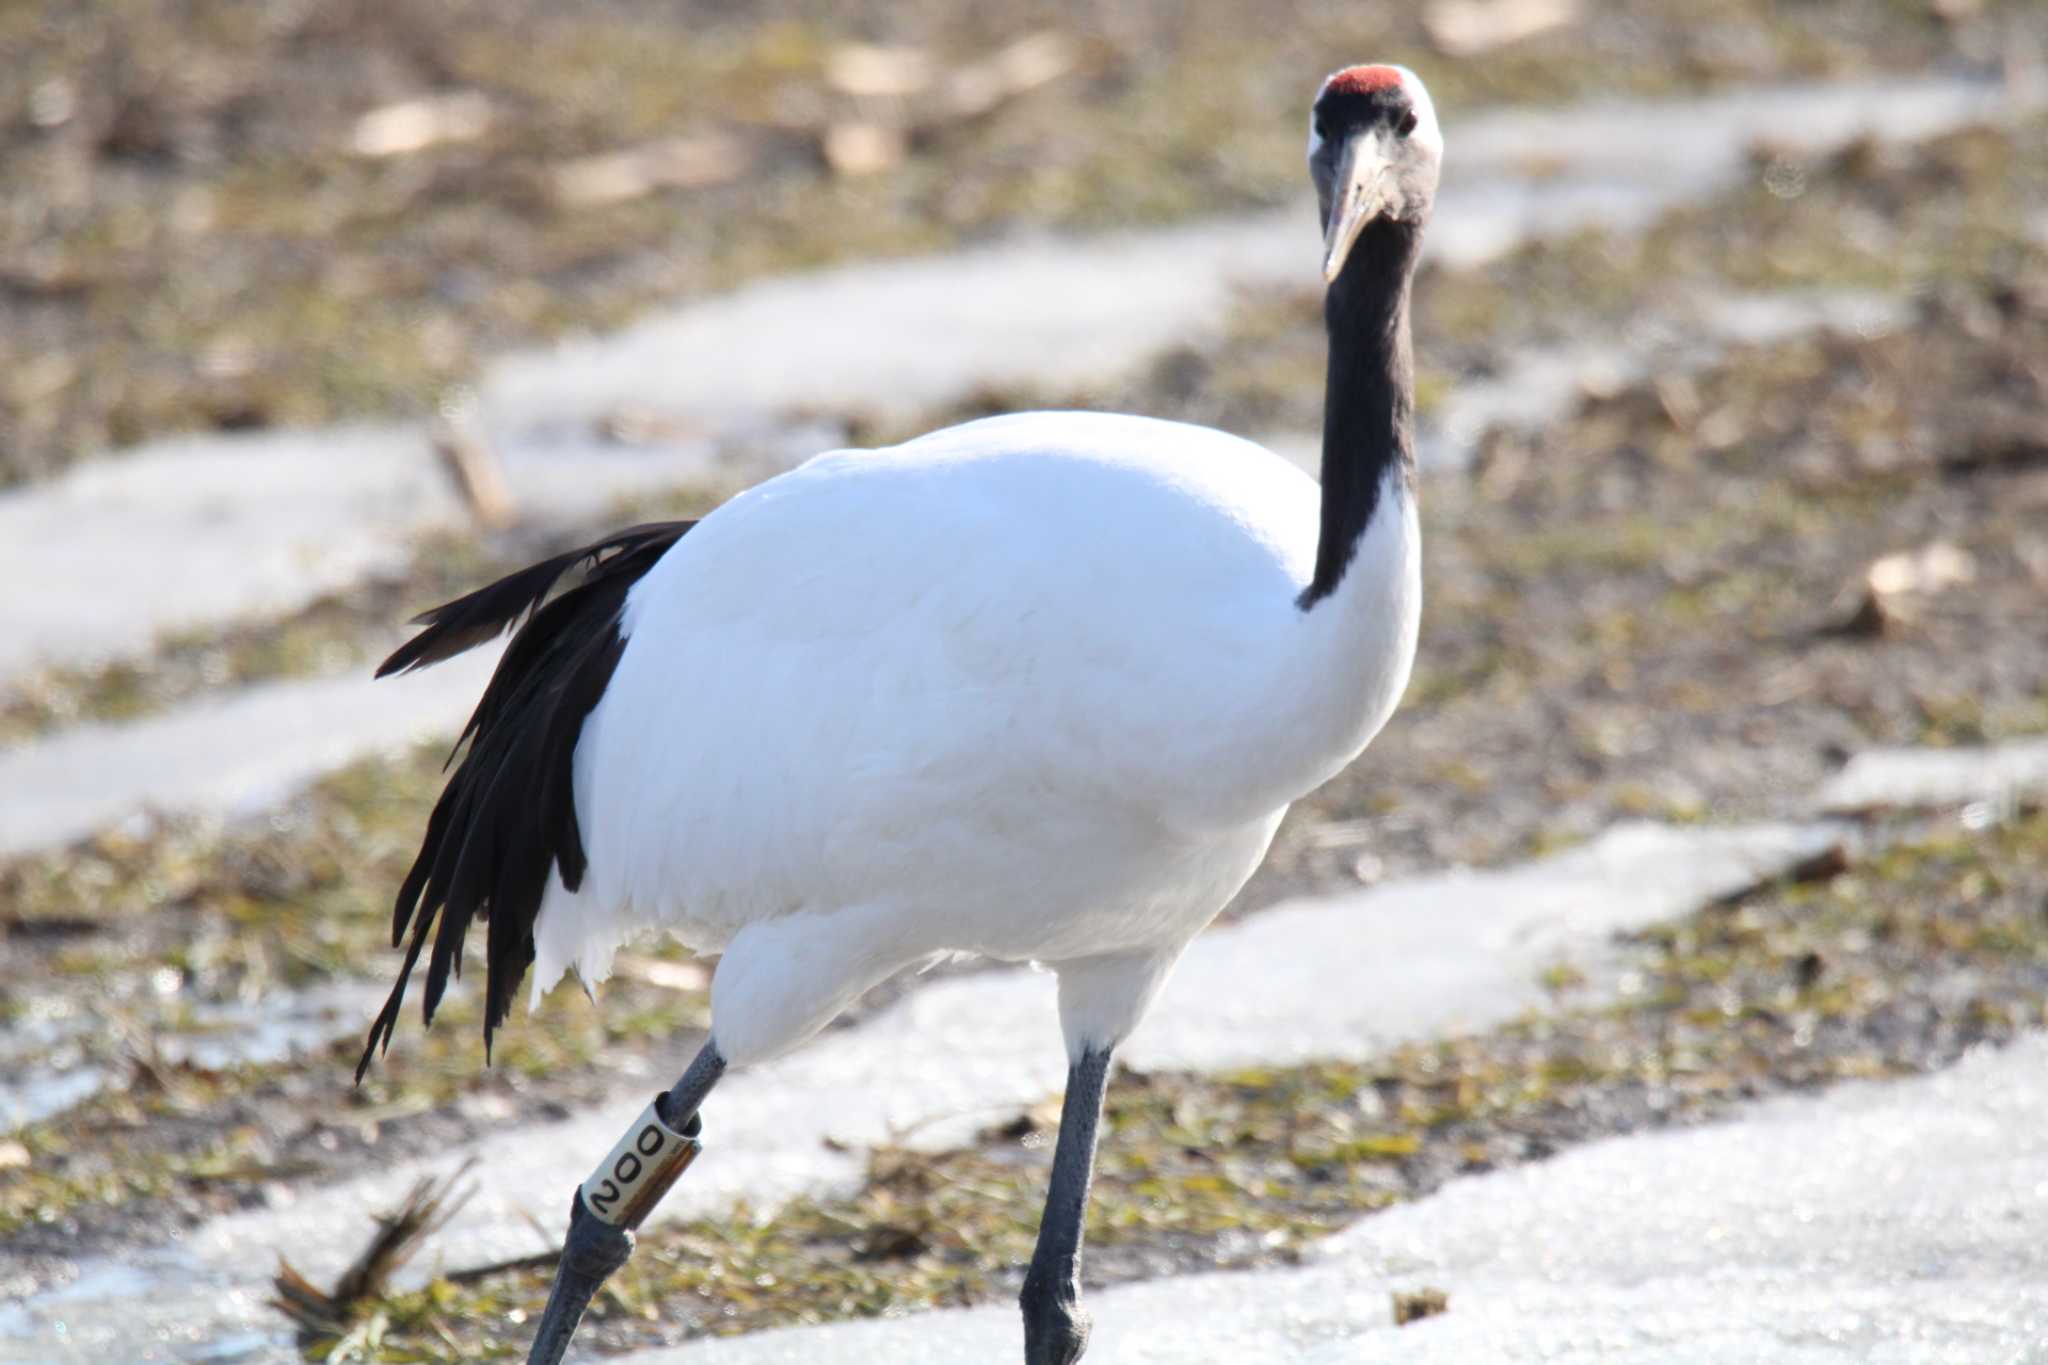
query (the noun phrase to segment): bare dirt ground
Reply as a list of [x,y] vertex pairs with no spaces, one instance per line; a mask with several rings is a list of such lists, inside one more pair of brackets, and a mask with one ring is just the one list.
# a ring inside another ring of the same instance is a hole
[[652,303],[775,269],[934,247],[1016,228],[1153,222],[1281,201],[1297,192],[1303,74],[1376,53],[1410,59],[1448,106],[1997,61],[2028,0],[1927,6],[1879,0],[1825,6],[1722,0],[1704,9],[1652,0],[1598,0],[1574,23],[1465,59],[1426,11],[1314,4],[1087,5],[1051,0],[1007,7],[783,4],[737,10],[717,3],[351,0],[250,6],[231,0],[26,0],[0,12],[0,176],[11,188],[0,218],[0,484],[49,472],[83,453],[184,429],[235,429],[424,410],[489,352],[626,318]]

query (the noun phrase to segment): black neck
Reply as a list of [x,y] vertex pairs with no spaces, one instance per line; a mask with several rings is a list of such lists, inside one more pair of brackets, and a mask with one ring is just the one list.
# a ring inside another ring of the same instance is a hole
[[1389,468],[1399,469],[1405,482],[1413,477],[1413,370],[1409,314],[1410,285],[1420,242],[1420,227],[1381,218],[1363,230],[1326,296],[1325,313],[1329,347],[1321,474],[1321,523],[1314,577],[1297,601],[1305,611],[1334,592],[1355,555],[1358,542],[1376,512]]

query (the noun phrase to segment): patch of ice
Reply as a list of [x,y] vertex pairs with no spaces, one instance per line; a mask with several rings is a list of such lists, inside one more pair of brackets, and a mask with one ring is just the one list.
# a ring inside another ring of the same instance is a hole
[[[381,426],[181,438],[77,466],[50,483],[0,491],[0,579],[12,583],[0,645],[0,683],[40,665],[85,663],[146,650],[162,634],[259,614],[285,612],[372,575],[404,570],[423,531],[464,524],[467,515],[420,429]],[[573,441],[556,432],[495,442],[513,498],[543,523],[574,522],[602,515],[623,498],[698,482],[718,468],[717,446],[705,438],[634,447],[606,443],[586,428]],[[808,424],[787,433],[749,433],[783,465],[831,442],[821,428]]]
[[266,683],[208,699],[159,716],[119,725],[86,724],[0,753],[0,857],[56,845],[117,823],[143,808],[214,809],[243,814],[268,806],[317,777],[369,752],[453,734],[476,703],[498,652],[485,648],[421,673],[377,682],[367,669],[341,677]]
[[1618,338],[1525,348],[1511,356],[1501,374],[1456,385],[1439,409],[1422,420],[1417,456],[1425,466],[1459,466],[1469,461],[1481,437],[1493,426],[1532,429],[1569,413],[1594,379],[1609,387],[1637,382],[1648,376],[1686,373],[1710,365],[1734,345],[1763,344],[1817,330],[1843,331],[1867,337],[1897,328],[1907,317],[1906,302],[1866,293],[1842,292],[1743,294],[1698,299],[1670,313],[1646,312],[1633,319]]
[[273,1062],[346,1035],[359,1034],[388,992],[385,982],[348,980],[331,982],[307,989],[278,990],[256,1000],[195,1006],[183,1027],[154,1034],[151,1044],[164,1060],[216,1071],[240,1064]]
[[1818,799],[1822,810],[1845,811],[1880,807],[1945,806],[1978,802],[2007,803],[2025,794],[2048,791],[2048,739],[2014,741],[1994,746],[1947,749],[1919,748],[1876,749],[1857,754],[1823,786]]
[[122,457],[85,462],[52,483],[0,491],[0,573],[10,585],[6,630],[0,633],[0,680],[42,662],[79,661],[144,649],[164,630],[256,612],[285,609],[366,575],[402,566],[410,552],[404,538],[426,518],[453,516],[455,501],[412,434],[393,426],[166,441]]
[[104,1068],[87,1064],[65,1066],[23,1065],[15,1064],[0,1082],[0,1135],[71,1108],[98,1093],[110,1082],[111,1078]]
[[[251,1000],[199,1001],[181,1009],[175,1025],[155,1028],[140,1040],[155,1060],[217,1070],[240,1064],[273,1062],[362,1030],[387,992],[385,984],[348,979],[306,988],[274,988]],[[61,1015],[36,1017],[37,998],[29,998],[29,1018],[14,1020],[0,1039],[0,1065],[7,1073],[0,1081],[0,1135],[65,1110],[118,1081],[105,1067],[79,1059],[96,1055],[89,1049],[128,1035],[98,1001],[83,1009],[75,997],[57,997],[67,1007]]]
[[1562,108],[1506,111],[1459,120],[1449,129],[1444,186],[1430,229],[1431,252],[1448,263],[1463,264],[1501,255],[1523,241],[1595,222],[1615,231],[1637,230],[1670,207],[1711,194],[1740,179],[1756,144],[1805,155],[1825,151],[1866,136],[1897,142],[1924,140],[1972,123],[2004,121],[2041,103],[2043,92],[1977,77],[1933,75],[1913,78],[1733,89],[1690,98],[1597,100]]

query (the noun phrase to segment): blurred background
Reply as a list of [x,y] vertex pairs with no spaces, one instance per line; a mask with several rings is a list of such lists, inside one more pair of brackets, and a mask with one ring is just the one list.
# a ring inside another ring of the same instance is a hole
[[[0,4],[0,1156],[0,1357],[62,1358],[63,1292],[119,1307],[164,1294],[160,1281],[79,1278],[221,1220],[644,1089],[688,1058],[705,1018],[705,969],[656,944],[624,959],[598,1010],[572,989],[505,1032],[486,1070],[467,996],[351,1089],[357,1039],[393,970],[387,911],[488,658],[373,689],[367,675],[414,612],[628,520],[700,510],[814,451],[1025,406],[1105,406],[1221,425],[1313,463],[1323,360],[1303,122],[1318,79],[1353,60],[1401,60],[1432,89],[1448,141],[1446,184],[1416,300],[1429,615],[1408,703],[1362,762],[1298,809],[1231,917],[1461,868],[1515,868],[1640,820],[1683,831],[1832,818],[1850,833],[1789,875],[1622,944],[1634,990],[1563,959],[1546,972],[1549,1016],[1305,1067],[1145,1076],[1116,1104],[1095,1279],[1272,1263],[1376,1208],[1588,1138],[1730,1114],[1762,1095],[1936,1069],[2040,1026],[2048,1006],[2048,759],[2048,10],[2033,0],[1436,0],[1421,4],[729,4],[714,0],[7,0]],[[587,1333],[607,1352],[722,1332],[998,1299],[1013,1291],[1036,1213],[1045,1112],[939,1154],[875,1146],[855,1187],[810,1192],[767,1225],[683,1222],[638,1261]],[[512,1353],[549,1277],[538,1232],[509,1264],[309,1277],[273,1311],[261,1271],[228,1319],[180,1322],[178,1342],[208,1358],[461,1359]],[[331,1239],[345,1253],[376,1231],[368,1207]],[[1241,1153],[1220,1175],[1184,1155],[1212,1143]],[[143,1358],[121,1337],[80,1358]]]

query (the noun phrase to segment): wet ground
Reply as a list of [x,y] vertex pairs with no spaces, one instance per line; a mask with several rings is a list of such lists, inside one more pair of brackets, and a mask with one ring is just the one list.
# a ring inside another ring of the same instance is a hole
[[[1528,358],[1737,297],[1876,296],[1881,326],[1735,347],[1703,366],[1616,379],[1585,369],[1556,421],[1480,435],[1470,465],[1424,479],[1429,591],[1423,655],[1406,707],[1361,763],[1299,809],[1234,913],[1449,865],[1496,865],[1572,845],[1625,816],[1704,823],[1797,813],[1846,756],[1877,744],[1970,745],[2048,731],[2048,127],[2038,119],[1892,150],[1866,145],[1822,159],[1758,150],[1746,185],[1631,233],[1590,231],[1423,277],[1417,304],[1426,411]],[[23,1291],[82,1251],[114,1251],[511,1123],[573,1112],[633,1076],[672,1072],[705,1019],[701,981],[664,953],[605,989],[602,1012],[562,990],[481,1069],[470,1000],[390,1056],[363,1091],[345,1087],[355,1049],[235,1025],[309,993],[373,999],[389,898],[434,787],[437,749],[364,761],[259,820],[151,819],[0,867],[0,1005],[8,1067],[30,1078],[0,1145],[0,1283]],[[2045,846],[2037,807],[1879,827],[1903,846],[1808,883],[1777,885],[1631,946],[1639,986],[1619,1009],[1579,1005],[1568,973],[1545,1017],[1352,1065],[1145,1077],[1117,1098],[1092,1274],[1105,1281],[1284,1258],[1327,1229],[1470,1172],[1534,1159],[1587,1138],[1712,1117],[1764,1094],[1926,1069],[2041,1023]],[[291,263],[285,275],[324,295],[351,269],[373,282],[342,332],[254,338],[264,369],[195,386],[184,338],[140,326],[104,354],[106,312],[155,286],[79,255],[80,284],[0,287],[0,309],[26,309],[47,352],[120,384],[13,407],[25,473],[95,442],[223,419],[203,406],[258,383],[298,396],[258,422],[405,407],[466,372],[474,352],[568,324],[496,309],[499,267],[555,298],[582,289],[580,324],[621,316],[639,298],[821,257],[788,231],[732,246],[739,207],[711,189],[679,227],[674,189],[604,212],[601,253],[544,270],[562,215],[526,204],[531,240],[482,271],[476,292],[444,294],[389,264],[419,242],[505,241],[495,176],[558,110],[532,99],[476,139],[398,159],[418,181],[377,209],[395,166],[320,161],[314,129],[284,120],[245,149],[279,77],[257,46],[182,92],[137,51],[107,59],[158,100],[61,113],[48,66],[28,65],[46,122],[12,127],[11,155],[86,155],[81,223],[168,186],[269,173],[290,160],[357,192],[331,260],[215,233],[122,247],[199,262],[179,319],[244,317],[257,278],[225,288],[216,252]],[[769,1226],[696,1222],[664,1234],[592,1326],[606,1348],[1008,1294],[1046,1155],[1042,1114],[941,1157],[882,1149],[857,1196],[800,1204]],[[794,133],[751,130],[796,222],[824,195],[847,196],[880,226],[829,251],[897,250],[1011,221],[1120,222],[1265,203],[1293,195],[1296,92],[1228,82],[1204,116],[1247,122],[1240,151],[1182,161],[1149,200],[1084,202],[1110,122],[1145,127],[1164,97],[1129,54],[1156,39],[1179,71],[1250,35],[1154,20],[1084,42],[1069,127],[1021,93],[961,141],[912,139],[909,174],[843,181]],[[531,542],[453,538],[402,578],[345,590],[289,618],[173,644],[158,657],[51,675],[0,713],[13,736],[172,704],[222,683],[368,659],[395,617],[528,552]],[[997,392],[919,421],[1042,402],[1112,405],[1297,439],[1315,426],[1321,354],[1312,296],[1246,298],[1227,338],[1178,350],[1101,391]],[[1636,14],[1629,40],[1661,56],[1624,82],[1639,88],[1900,65],[1983,46],[2018,10],[1993,4],[1956,23],[1896,6],[1816,12],[1765,28],[1688,26]],[[385,1301],[386,1359],[509,1354],[544,1282],[527,1272]],[[359,345],[384,308],[462,318],[455,358],[352,387],[330,385],[332,347]],[[382,52],[397,12],[359,5],[321,22],[363,24],[379,99],[483,79],[434,52],[487,50],[497,19],[412,36],[418,71]],[[768,69],[814,85],[831,43],[796,24],[732,47],[692,98],[725,110]],[[1555,35],[1465,78],[1425,70],[1451,107],[1504,94],[1568,97],[1604,69],[1559,77]],[[935,209],[942,173],[998,140],[1035,170],[1002,213],[966,179],[957,220]],[[679,105],[578,104],[576,131],[538,140],[567,157],[645,137]],[[944,26],[895,36],[959,53],[997,47],[1004,36]],[[314,28],[220,37],[305,53]],[[624,7],[585,34],[646,37],[647,16]],[[444,197],[477,213],[466,240],[434,206]],[[335,85],[319,128],[353,126]],[[1284,140],[1281,175],[1243,169]]]

